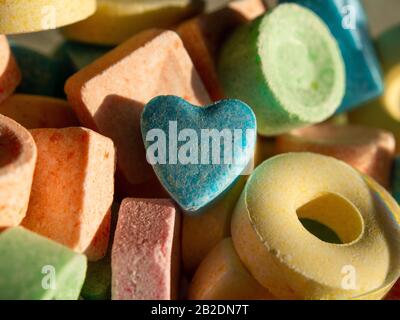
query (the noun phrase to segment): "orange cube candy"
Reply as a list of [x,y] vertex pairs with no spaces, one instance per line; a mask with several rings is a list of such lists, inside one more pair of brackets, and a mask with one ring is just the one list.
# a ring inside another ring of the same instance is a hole
[[205,105],[210,103],[210,99],[179,37],[174,31],[149,30],[135,36],[71,77],[68,81],[65,88],[69,101],[83,124],[111,138],[114,142],[118,151],[118,176],[119,184],[123,194],[134,196],[159,196],[162,189],[151,167],[147,162],[140,129],[140,116],[144,105],[154,97],[160,95],[175,95],[180,96],[194,104]]
[[16,121],[27,129],[46,128],[60,128],[78,126],[79,122],[72,109],[67,102],[61,99],[43,96],[20,94],[14,94],[6,100],[0,105],[0,113]]
[[38,148],[38,157],[27,215],[22,224],[27,228],[69,247],[74,250],[81,253],[85,252],[90,260],[98,260],[104,256],[107,249],[109,234],[109,212],[113,199],[114,186],[115,152],[113,143],[110,139],[88,129],[75,127],[63,129],[38,129],[30,130]]

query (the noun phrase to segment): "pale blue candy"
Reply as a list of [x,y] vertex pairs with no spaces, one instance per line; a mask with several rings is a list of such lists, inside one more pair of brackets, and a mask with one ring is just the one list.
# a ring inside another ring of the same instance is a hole
[[[230,187],[240,175],[248,172],[248,166],[252,161],[254,154],[256,139],[256,120],[252,109],[244,103],[238,100],[224,100],[206,107],[197,107],[176,96],[159,96],[150,101],[145,107],[141,119],[141,130],[149,162],[158,160],[158,163],[152,165],[159,179],[172,198],[188,213],[198,213]],[[217,146],[220,150],[220,157],[211,149],[212,143],[209,139],[209,148],[206,147],[205,139],[201,140],[202,130],[209,130],[216,129],[220,133],[225,129],[233,135],[236,128],[237,139],[221,139],[221,143]],[[189,141],[194,141],[191,151],[184,152],[183,146],[188,146]],[[182,141],[178,141],[173,132],[174,123],[175,123],[177,136],[181,135]],[[185,158],[181,155],[191,156],[189,164],[184,163]],[[163,132],[167,141],[161,145]],[[191,138],[182,139],[184,134],[190,134]],[[229,155],[234,155],[234,161],[229,161]],[[209,157],[205,157],[205,150],[209,151]],[[190,132],[181,131],[185,129],[194,129]],[[229,151],[225,159],[225,151]],[[167,148],[157,148],[163,145]],[[194,149],[193,145],[197,146],[198,150]],[[176,148],[172,145],[177,142]],[[215,156],[214,161],[211,155]],[[154,139],[150,139],[152,134]],[[156,150],[159,152],[149,152]]]
[[379,97],[383,92],[383,83],[381,69],[369,34],[367,17],[359,0],[279,0],[280,4],[288,2],[300,4],[315,12],[328,26],[331,32],[337,41],[341,50],[344,59],[346,70],[346,93],[343,101],[336,113],[345,112],[357,107],[370,100]]

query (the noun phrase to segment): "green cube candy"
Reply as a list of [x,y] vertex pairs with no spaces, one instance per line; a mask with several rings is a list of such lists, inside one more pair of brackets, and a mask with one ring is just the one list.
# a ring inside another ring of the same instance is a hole
[[87,261],[85,255],[76,253],[65,247],[53,241],[20,227],[7,229],[0,234],[0,300],[48,300],[52,299],[61,300],[73,300],[78,299],[86,275]]

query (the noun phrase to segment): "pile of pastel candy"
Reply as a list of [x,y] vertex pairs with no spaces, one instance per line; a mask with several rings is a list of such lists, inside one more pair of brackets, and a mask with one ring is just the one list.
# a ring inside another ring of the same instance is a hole
[[[28,1],[0,0],[0,191],[0,299],[323,299],[397,299],[396,282],[400,275],[400,206],[400,157],[396,159],[400,147],[400,25],[391,28],[372,39],[363,6],[359,0],[286,0],[270,6],[260,0],[216,1],[167,0],[46,0]],[[209,4],[220,7],[207,11]]]

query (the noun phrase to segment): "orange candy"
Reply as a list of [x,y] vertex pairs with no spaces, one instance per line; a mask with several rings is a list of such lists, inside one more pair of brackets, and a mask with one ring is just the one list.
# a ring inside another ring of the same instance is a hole
[[104,256],[107,248],[110,222],[109,211],[113,200],[114,186],[115,154],[114,146],[111,140],[88,129],[75,127],[63,129],[38,129],[30,130],[38,148],[38,157],[27,215],[22,224],[29,229],[67,246],[80,253],[86,252],[90,260],[98,260]]
[[140,116],[144,105],[154,97],[160,95],[178,95],[196,105],[206,105],[210,103],[210,99],[179,37],[174,31],[148,30],[135,36],[82,70],[68,80],[65,88],[69,101],[83,124],[111,138],[114,142],[118,151],[118,179],[120,190],[123,194],[133,196],[147,196],[156,197],[165,194],[154,174],[153,170],[147,162],[140,129]]
[[395,140],[392,134],[383,130],[374,129],[360,126],[344,126],[329,124],[322,124],[293,131],[277,138],[277,150],[279,153],[294,152],[312,152],[334,157],[347,163],[362,172],[372,177],[384,187],[388,187],[389,185],[391,167],[395,152]]
[[16,121],[27,129],[46,128],[58,128],[78,126],[79,122],[69,104],[63,100],[50,97],[21,94],[14,94],[6,100],[0,105],[0,113]]

